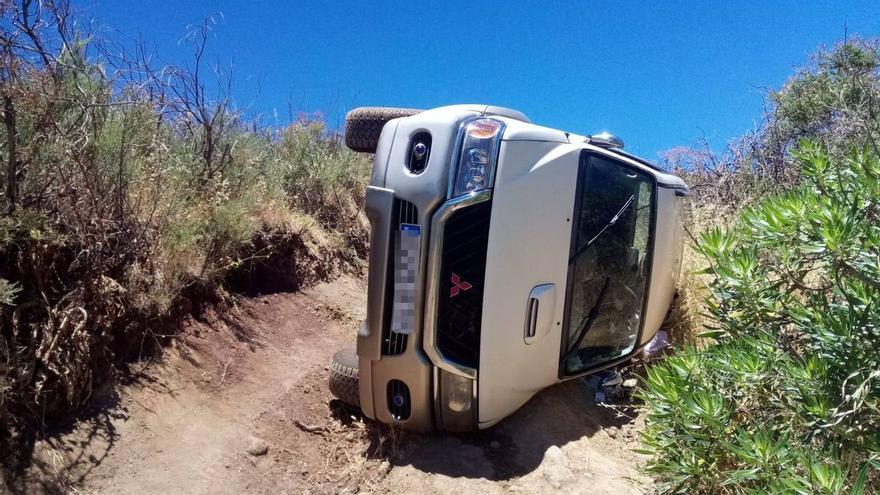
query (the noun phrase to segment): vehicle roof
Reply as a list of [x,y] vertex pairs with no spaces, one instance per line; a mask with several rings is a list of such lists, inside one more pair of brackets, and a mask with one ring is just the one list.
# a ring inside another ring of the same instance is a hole
[[490,115],[505,122],[506,127],[502,141],[535,141],[554,142],[574,144],[593,151],[620,159],[654,176],[659,184],[666,187],[687,188],[686,184],[678,177],[649,161],[631,154],[622,149],[602,147],[590,143],[589,137],[534,124],[521,112],[510,108],[481,104],[462,104],[443,106],[428,110],[424,113],[445,112],[451,112],[460,114]]
[[587,143],[582,143],[584,148],[602,154],[610,155],[614,157],[630,164],[652,175],[661,186],[679,189],[687,189],[686,183],[679,177],[658,167],[652,163],[625,152],[619,149],[601,147]]
[[659,184],[667,187],[682,188],[688,188],[683,180],[653,163],[618,148],[611,148],[599,146],[590,143],[589,136],[579,135],[514,119],[506,118],[499,116],[507,125],[502,141],[540,141],[566,143],[580,145],[584,148],[622,160],[654,176]]

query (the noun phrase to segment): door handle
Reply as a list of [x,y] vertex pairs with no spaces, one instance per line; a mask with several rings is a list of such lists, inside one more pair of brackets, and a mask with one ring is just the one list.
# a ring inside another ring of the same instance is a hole
[[529,343],[529,339],[533,339],[535,337],[537,329],[537,317],[539,306],[539,299],[530,296],[528,300],[526,317],[525,338],[526,342]]
[[555,284],[543,284],[534,287],[531,291],[527,300],[524,328],[524,340],[526,344],[531,344],[547,333],[552,326],[553,312],[555,305]]

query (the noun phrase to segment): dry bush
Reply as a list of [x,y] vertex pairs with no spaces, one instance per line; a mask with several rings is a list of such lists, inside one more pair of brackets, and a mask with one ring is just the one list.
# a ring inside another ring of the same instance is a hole
[[[368,158],[343,149],[339,137],[316,118],[303,119],[286,129],[265,128],[244,119],[230,103],[230,78],[205,59],[210,20],[188,35],[195,58],[189,69],[171,66],[154,67],[143,52],[127,53],[91,33],[73,30],[81,25],[65,1],[38,1],[0,2],[0,173],[0,410],[0,450],[16,454],[2,459],[11,474],[29,457],[35,435],[46,423],[83,405],[112,375],[115,363],[141,356],[163,342],[178,317],[221,292],[230,282],[254,291],[290,289],[348,270],[359,270],[366,250],[366,222],[360,208],[369,167]],[[262,272],[281,277],[261,285]]]
[[832,159],[844,159],[853,147],[868,147],[876,151],[880,137],[880,58],[877,40],[856,38],[842,42],[831,49],[822,49],[780,89],[768,92],[763,122],[752,132],[729,143],[723,152],[714,152],[705,140],[692,147],[680,147],[669,150],[663,156],[662,165],[684,179],[691,189],[686,226],[691,241],[684,255],[681,284],[672,317],[673,338],[681,342],[694,342],[704,325],[703,302],[708,294],[706,277],[697,273],[706,266],[706,260],[693,249],[696,238],[710,228],[727,226],[737,217],[742,208],[768,197],[788,191],[799,184],[801,179],[800,164],[791,153],[804,138],[820,143]]

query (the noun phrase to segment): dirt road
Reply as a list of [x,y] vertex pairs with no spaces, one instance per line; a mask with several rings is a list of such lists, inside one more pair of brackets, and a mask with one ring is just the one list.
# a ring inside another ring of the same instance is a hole
[[69,430],[38,446],[38,463],[22,489],[31,492],[62,491],[95,494],[183,493],[187,494],[280,493],[583,493],[604,494],[641,493],[636,454],[631,453],[637,422],[590,403],[591,392],[584,382],[570,382],[545,391],[511,417],[489,431],[467,435],[420,435],[408,434],[360,420],[331,400],[326,384],[327,364],[338,347],[352,344],[357,321],[361,320],[365,306],[365,284],[359,279],[345,278],[294,294],[275,294],[245,300],[235,310],[189,322],[181,339],[160,361],[144,368],[131,383],[118,388],[99,409],[90,412]]

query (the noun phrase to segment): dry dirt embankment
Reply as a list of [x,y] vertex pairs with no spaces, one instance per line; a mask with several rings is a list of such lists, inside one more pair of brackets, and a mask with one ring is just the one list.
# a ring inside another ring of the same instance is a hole
[[537,493],[640,493],[636,454],[631,453],[637,421],[622,418],[613,411],[589,404],[590,392],[582,382],[572,382],[547,390],[510,418],[489,431],[468,435],[413,435],[356,419],[330,399],[326,384],[326,366],[338,347],[353,344],[353,333],[365,307],[365,284],[359,279],[345,278],[298,293],[269,295],[245,300],[232,311],[188,322],[180,340],[160,362],[147,367],[130,383],[120,387],[103,407],[37,447],[39,460],[29,481],[19,487],[28,492],[53,490],[108,494],[177,493]]

